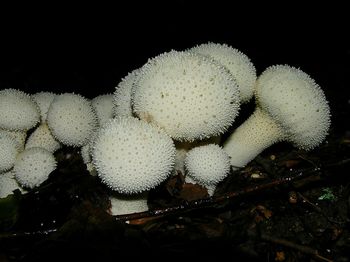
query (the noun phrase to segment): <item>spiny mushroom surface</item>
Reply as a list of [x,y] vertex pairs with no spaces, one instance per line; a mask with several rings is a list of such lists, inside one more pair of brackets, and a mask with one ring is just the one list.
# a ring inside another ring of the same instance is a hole
[[39,122],[40,118],[40,111],[37,105],[30,96],[23,92],[18,90],[12,89],[5,89],[0,91],[0,128],[12,131],[17,131],[21,130],[24,131],[28,130],[33,127]]
[[112,120],[106,124],[100,129],[94,142],[92,153],[93,162],[100,178],[106,184],[112,189],[120,193],[131,194],[140,193],[151,189],[158,185],[169,176],[174,166],[175,151],[175,147],[171,138],[158,128],[138,119],[129,117],[120,117]]
[[256,79],[256,71],[254,66],[250,59],[244,54],[240,51],[229,46],[225,44],[207,43],[189,49],[190,52],[193,52],[208,56],[216,60],[226,67],[237,81],[239,92],[240,90],[240,98],[242,103],[247,102],[253,97],[253,92]]
[[37,127],[34,131],[28,138],[25,147],[25,149],[36,147],[44,148],[45,149],[52,153],[53,153],[58,150],[61,146],[59,142],[54,138],[46,123],[43,123]]
[[12,168],[15,162],[17,155],[19,152],[18,147],[16,141],[5,132],[4,132],[0,130],[0,173],[4,172]]
[[9,172],[1,174],[0,175],[0,198],[2,198],[6,197],[11,194],[13,194],[13,191],[17,189],[24,193],[25,191],[24,189],[20,187],[14,176],[14,172],[13,171],[9,171]]
[[[221,181],[229,174],[230,168],[230,158],[226,153],[220,146],[213,144],[196,147],[190,150],[187,154],[185,160],[185,165],[187,172],[186,178],[186,182],[192,182],[192,180],[203,186],[207,188],[209,195],[213,195],[216,185]],[[191,180],[187,180],[189,176]]]
[[113,117],[114,112],[113,95],[109,94],[103,94],[105,95],[100,95],[92,99],[91,103],[96,113],[98,121],[99,126],[101,126]]
[[0,129],[0,133],[6,134],[13,139],[16,143],[18,151],[23,151],[27,135],[27,132],[25,131],[11,131],[4,129]]
[[56,95],[50,106],[47,117],[47,122],[52,135],[60,142],[65,145],[72,146],[82,146],[89,142],[89,140],[96,128],[97,124],[97,119],[96,114],[91,105],[90,101],[77,94],[65,93],[66,94]]
[[47,117],[47,113],[52,102],[56,95],[56,94],[49,92],[40,92],[35,94],[34,94],[31,96],[38,106],[40,110],[41,122],[46,122]]
[[132,91],[136,81],[137,81],[139,72],[139,68],[131,72],[125,77],[122,80],[117,86],[113,96],[114,110],[114,116],[133,116],[132,103]]
[[32,188],[36,187],[46,180],[51,172],[56,169],[56,161],[52,153],[42,148],[29,148],[20,153],[17,157],[13,170],[15,174],[16,179],[23,187]]
[[137,116],[143,120],[157,125],[166,131],[173,139],[181,141],[192,141],[196,139],[202,139],[221,134],[228,129],[233,122],[238,113],[239,107],[239,92],[236,82],[228,70],[212,59],[195,53],[171,51],[160,55],[152,59],[140,69],[138,80],[133,90],[133,109]]
[[330,111],[328,103],[322,90],[309,75],[298,69],[285,65],[277,65],[269,68],[258,78],[256,88],[256,99],[257,107],[252,116],[233,132],[224,144],[224,150],[231,156],[231,165],[235,167],[241,167],[245,165],[266,148],[275,143],[282,140],[291,142],[298,148],[306,150],[311,150],[320,144],[325,138],[328,132],[330,124]]

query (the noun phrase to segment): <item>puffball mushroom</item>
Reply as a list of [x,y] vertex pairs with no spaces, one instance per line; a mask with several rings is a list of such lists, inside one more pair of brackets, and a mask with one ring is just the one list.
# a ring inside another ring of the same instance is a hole
[[92,151],[92,159],[99,176],[105,184],[107,184],[111,189],[123,194],[135,194],[150,190],[158,185],[170,175],[174,165],[175,151],[175,147],[171,138],[158,128],[138,119],[129,117],[120,117],[112,120],[103,126],[98,132]]
[[212,196],[215,190],[217,184],[225,178],[229,174],[230,168],[230,158],[226,153],[220,146],[213,144],[201,146],[191,149],[187,154],[185,160],[185,166],[187,173],[185,181],[191,183],[194,181],[203,186],[207,188],[209,196]]
[[240,51],[229,46],[225,44],[207,43],[189,49],[190,52],[193,52],[208,56],[216,60],[228,69],[233,76],[237,82],[240,93],[240,98],[242,103],[248,102],[253,96],[255,82],[257,77],[255,68],[253,64],[249,58],[244,54]]
[[12,89],[5,89],[0,91],[0,128],[12,131],[17,131],[21,130],[24,131],[28,130],[33,127],[39,122],[40,118],[40,113],[39,109],[37,105],[30,96],[23,92],[18,90]]
[[210,58],[197,54],[189,52],[182,52],[172,51],[160,55],[152,59],[141,68],[138,78],[133,90],[133,108],[134,112],[139,118],[148,122],[153,123],[165,130],[173,139],[181,141],[192,141],[196,139],[202,139],[221,134],[228,129],[233,122],[238,113],[239,107],[239,93],[237,85],[234,79],[227,69]]
[[15,140],[6,133],[2,131],[0,131],[0,173],[4,172],[12,168],[15,162],[17,156],[19,152],[17,144]]
[[18,151],[23,151],[27,135],[27,132],[25,131],[11,131],[4,129],[0,129],[0,133],[6,134],[12,138],[16,143]]
[[0,198],[4,198],[13,193],[14,190],[19,189],[22,193],[27,192],[22,188],[20,186],[14,176],[14,175],[13,171],[9,171],[9,172],[1,174],[0,175]]
[[136,81],[137,81],[139,72],[139,68],[131,72],[125,77],[121,80],[121,81],[117,86],[113,96],[114,110],[114,116],[128,116],[132,117],[133,115],[132,104],[131,99],[132,101],[132,91]]
[[233,132],[224,144],[224,149],[231,158],[231,165],[235,167],[240,167],[244,166],[253,159],[266,148],[275,143],[283,140],[291,142],[297,147],[301,149],[308,150],[312,149],[321,143],[327,135],[330,124],[330,111],[328,103],[323,92],[313,79],[301,70],[285,65],[278,65],[267,68],[258,79],[256,86],[256,99],[257,107],[252,116]]
[[32,188],[36,187],[46,180],[51,172],[56,169],[56,161],[52,153],[42,148],[29,148],[20,153],[17,157],[13,170],[15,174],[16,179],[23,187]]
[[52,102],[56,95],[56,94],[49,92],[41,92],[34,94],[31,96],[38,106],[40,110],[41,123],[46,122],[47,117],[47,113]]
[[106,94],[104,95],[100,95],[92,99],[91,103],[96,113],[98,121],[98,124],[101,126],[105,123],[110,119],[113,118],[114,110],[113,97],[114,96],[110,94]]
[[58,150],[61,146],[59,142],[54,138],[46,123],[43,123],[37,127],[34,131],[28,138],[25,147],[25,149],[36,147],[44,148],[45,149],[52,153],[53,153]]
[[79,95],[70,93],[64,93],[66,94],[56,95],[50,106],[47,117],[47,122],[50,130],[54,137],[60,142],[65,145],[72,146],[82,146],[87,143],[95,130],[97,125],[97,119],[96,114],[92,107],[90,102],[85,98]]

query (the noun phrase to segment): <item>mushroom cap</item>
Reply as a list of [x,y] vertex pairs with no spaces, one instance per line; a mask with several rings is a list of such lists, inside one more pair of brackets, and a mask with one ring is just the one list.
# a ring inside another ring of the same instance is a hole
[[253,64],[247,56],[239,50],[225,44],[209,43],[205,44],[202,44],[192,48],[188,51],[197,53],[211,57],[219,62],[228,69],[233,76],[237,82],[240,95],[241,102],[248,102],[253,96],[254,86],[257,78],[256,74],[256,70]]
[[15,140],[9,135],[7,133],[0,130],[0,173],[8,170],[12,168],[15,162],[18,152],[18,146]]
[[239,93],[236,82],[227,69],[208,57],[189,52],[182,52],[173,51],[159,55],[152,59],[141,68],[138,79],[133,90],[133,109],[137,116],[146,121],[154,123],[165,130],[173,139],[181,141],[192,141],[196,139],[202,139],[221,134],[228,129],[233,122],[238,113],[239,107]]
[[125,77],[121,80],[117,86],[113,96],[113,102],[115,106],[114,109],[114,115],[117,116],[133,116],[132,104],[131,99],[132,101],[132,96],[131,96],[134,85],[138,78],[139,70],[140,69],[136,69],[131,72]]
[[132,194],[139,193],[146,191],[158,185],[168,177],[173,169],[175,156],[175,147],[171,138],[158,128],[138,119],[129,117],[119,117],[111,120],[100,129],[94,142],[94,146],[92,150],[92,158],[100,179],[112,189],[120,193]]
[[20,187],[14,176],[14,175],[13,171],[9,171],[9,172],[1,174],[0,175],[0,198],[4,198],[13,193],[14,190],[18,189],[22,192],[25,192],[25,190]]
[[40,110],[41,122],[45,122],[47,118],[47,113],[52,102],[56,95],[57,94],[55,94],[51,92],[40,92],[35,94],[34,94],[31,96],[32,98],[37,104]]
[[17,157],[13,170],[16,178],[19,183],[24,187],[33,188],[38,186],[47,179],[49,175],[52,171],[56,169],[56,161],[52,153],[42,148],[29,148],[20,153]]
[[285,134],[287,139],[298,147],[307,150],[314,148],[322,142],[327,134],[330,126],[330,111],[328,103],[322,90],[311,77],[299,69],[286,65],[278,65],[270,67],[264,71],[257,81],[256,90],[257,104],[269,114],[277,123],[281,127]]
[[21,130],[25,131],[35,126],[39,122],[40,116],[40,111],[37,105],[29,95],[21,91],[13,89],[5,89],[0,91],[0,128],[15,131]]
[[69,146],[82,146],[87,143],[95,130],[97,125],[97,119],[96,114],[91,105],[90,101],[80,95],[69,93],[59,95],[57,94],[50,106],[47,117],[47,122],[52,135],[60,142]]
[[36,147],[38,147],[43,148],[52,153],[53,153],[58,150],[61,146],[59,142],[54,138],[51,132],[46,123],[42,123],[42,124],[38,126],[30,136],[29,136],[25,146],[25,149]]
[[4,129],[0,129],[0,133],[4,133],[10,136],[15,141],[17,145],[18,151],[23,151],[27,135],[27,132],[25,131],[11,131]]
[[230,159],[226,152],[219,146],[215,144],[210,144],[208,145],[200,146],[192,149],[187,153],[185,161],[185,166],[189,176],[200,184],[208,186],[215,185],[225,178],[229,174],[230,168]]
[[113,118],[114,111],[113,96],[114,95],[108,94],[103,94],[105,95],[100,95],[91,100],[91,103],[96,113],[98,121],[98,124],[101,126],[105,123],[110,119]]

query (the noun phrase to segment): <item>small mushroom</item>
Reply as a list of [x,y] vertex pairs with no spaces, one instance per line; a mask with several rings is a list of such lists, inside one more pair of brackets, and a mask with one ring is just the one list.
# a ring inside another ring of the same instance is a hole
[[328,132],[330,124],[330,111],[328,103],[321,89],[310,76],[298,69],[285,65],[279,65],[268,68],[258,79],[256,85],[256,110],[245,122],[232,133],[224,144],[224,149],[231,158],[231,165],[234,167],[243,167],[266,148],[279,141],[289,141],[299,148],[306,150],[312,149],[319,145],[325,138]]
[[215,190],[217,184],[225,178],[229,174],[230,168],[230,158],[226,153],[220,146],[213,144],[196,147],[190,150],[187,154],[185,160],[185,166],[187,173],[185,181],[189,183],[195,182],[207,188],[209,196],[212,196]]

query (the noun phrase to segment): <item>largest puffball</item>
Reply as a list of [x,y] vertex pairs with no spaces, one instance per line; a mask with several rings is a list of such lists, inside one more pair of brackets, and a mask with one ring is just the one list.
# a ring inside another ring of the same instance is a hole
[[93,162],[100,178],[106,184],[112,189],[120,193],[133,194],[146,191],[158,185],[168,177],[173,169],[175,157],[175,147],[172,139],[159,129],[143,121],[129,117],[121,117],[112,120],[100,129],[94,142],[92,153]]
[[237,84],[233,77],[226,68],[209,58],[204,56],[192,53],[171,51],[172,52],[162,54],[152,59],[145,65],[141,69],[136,83],[133,90],[133,108],[136,115],[143,120],[153,123],[164,129],[173,139],[181,141],[192,141],[198,139],[202,139],[221,134],[228,129],[233,122],[238,113],[239,107],[239,92]]

